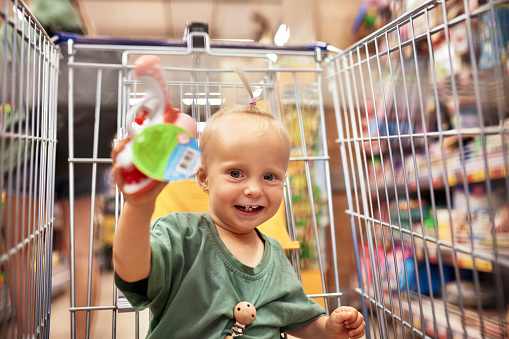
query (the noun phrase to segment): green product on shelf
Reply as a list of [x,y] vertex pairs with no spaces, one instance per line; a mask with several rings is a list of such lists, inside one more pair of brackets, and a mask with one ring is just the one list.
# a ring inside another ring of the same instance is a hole
[[435,228],[434,223],[434,219],[432,215],[430,214],[428,214],[424,219],[424,224],[426,233],[433,232]]
[[[399,206],[399,211],[397,208],[398,206],[394,205],[391,206],[391,220],[394,225],[399,225],[399,222],[401,222],[401,227],[405,229],[410,229],[410,219],[413,225],[417,223],[421,224],[421,211],[417,202],[410,200],[409,202],[411,207],[410,214],[408,213],[407,202],[405,201],[400,201]],[[422,216],[424,221],[426,221],[426,217],[430,217],[430,206],[427,204],[422,204]],[[399,218],[397,217],[399,213]]]

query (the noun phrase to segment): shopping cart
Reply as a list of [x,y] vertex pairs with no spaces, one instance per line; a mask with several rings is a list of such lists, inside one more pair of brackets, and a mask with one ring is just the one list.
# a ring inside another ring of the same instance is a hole
[[508,1],[430,1],[418,6],[346,50],[328,63],[328,77],[334,96],[341,154],[347,188],[348,210],[354,240],[359,286],[370,334],[382,337],[412,336],[439,338],[508,338],[509,206],[508,128],[509,124],[508,24]]
[[49,337],[54,207],[53,201],[56,134],[56,99],[59,64],[59,51],[22,2],[14,1],[4,1],[0,10],[0,136],[2,202],[0,212],[0,338],[12,338],[31,335],[39,337]]
[[[307,292],[329,311],[338,306],[340,293],[335,235],[330,174],[323,104],[321,60],[327,53],[327,45],[317,45],[294,48],[280,48],[255,45],[218,44],[211,40],[202,25],[192,24],[183,42],[136,41],[100,39],[61,34],[63,55],[68,58],[67,69],[61,77],[68,79],[69,97],[69,158],[71,234],[71,254],[83,239],[76,239],[74,235],[79,221],[74,215],[74,178],[77,166],[88,167],[93,176],[92,184],[101,175],[97,168],[110,163],[108,144],[106,155],[100,156],[102,142],[123,138],[126,132],[126,112],[145,95],[142,84],[134,75],[134,63],[140,55],[155,54],[163,61],[168,94],[174,106],[194,117],[200,127],[215,111],[227,105],[248,103],[250,98],[244,86],[231,66],[239,66],[244,69],[260,105],[283,121],[290,132],[292,149],[289,175],[286,181],[283,218],[287,224],[281,224],[287,239],[289,256],[303,282]],[[92,303],[92,261],[99,261],[98,248],[103,254],[111,244],[111,236],[122,205],[122,199],[110,181],[110,190],[103,197],[106,203],[100,219],[97,213],[99,195],[95,186],[91,189],[90,227],[88,255],[89,259],[86,305],[76,305],[77,283],[75,276],[75,254],[71,258],[71,310],[72,337],[76,336],[76,315],[87,313],[87,336],[93,337],[90,327],[92,313],[110,313],[112,322],[112,337],[117,337],[117,317],[135,314],[133,329],[137,338],[144,325],[138,321],[140,316],[117,291],[112,282],[112,303],[106,306]],[[88,143],[88,156],[76,156],[75,149],[83,147],[83,142],[75,142],[76,135],[83,132],[76,119],[86,120],[85,113],[95,124]],[[87,95],[89,109],[77,114],[76,96],[85,88],[94,88]],[[104,97],[111,97],[114,92],[116,106],[105,109]],[[114,120],[116,128],[101,130],[100,126]],[[99,219],[106,220],[99,229],[95,226]],[[97,57],[98,53],[108,54],[103,58]]]

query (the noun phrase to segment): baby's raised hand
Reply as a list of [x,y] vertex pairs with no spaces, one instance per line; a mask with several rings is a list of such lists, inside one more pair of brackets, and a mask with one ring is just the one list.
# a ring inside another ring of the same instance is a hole
[[358,312],[355,308],[347,306],[343,306],[336,309],[330,316],[326,323],[326,328],[329,333],[335,337],[339,338],[343,338],[347,337],[354,339],[361,338],[365,333],[365,329],[366,325],[362,313]]
[[[127,161],[118,159],[123,155],[124,148],[129,146],[130,140],[127,138],[120,141],[111,151],[111,156],[113,163],[113,169],[112,171],[113,177],[117,184],[119,189],[124,195],[125,200],[130,202],[135,205],[152,204],[157,196],[167,183],[151,179],[142,174],[132,164],[126,167],[125,163],[129,163],[129,158]],[[125,181],[130,178],[126,175],[126,171],[129,171],[139,173],[137,180],[145,184],[143,188],[137,187],[134,192],[132,188],[134,184],[132,178],[129,183]]]

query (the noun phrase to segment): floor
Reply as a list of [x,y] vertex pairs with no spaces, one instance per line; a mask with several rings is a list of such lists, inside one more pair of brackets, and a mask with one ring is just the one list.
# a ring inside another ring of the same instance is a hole
[[[52,313],[50,327],[50,338],[60,339],[61,338],[71,338],[70,331],[70,315],[69,308],[70,302],[69,287],[65,287],[58,295],[54,296],[51,303],[52,307]],[[149,316],[148,310],[140,312],[140,320],[139,337],[135,335],[135,312],[122,313],[118,313],[116,324],[116,338],[128,339],[131,338],[144,338],[148,328]],[[98,311],[95,325],[90,334],[90,338],[96,339],[109,338],[113,338],[112,327],[112,316],[113,312],[110,310]],[[113,272],[107,271],[101,274],[101,292],[99,304],[102,306],[108,306],[113,305]]]

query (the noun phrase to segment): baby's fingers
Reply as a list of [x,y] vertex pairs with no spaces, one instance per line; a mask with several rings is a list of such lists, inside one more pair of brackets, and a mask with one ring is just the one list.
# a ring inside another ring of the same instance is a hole
[[362,313],[356,311],[356,314],[351,318],[351,322],[347,320],[346,322],[345,320],[345,326],[348,330],[349,336],[352,339],[361,338],[365,333],[365,329],[366,325]]
[[114,181],[116,182],[120,189],[122,188],[124,183],[124,179],[122,174],[123,168],[119,165],[114,165],[112,168],[112,173],[111,171]]
[[357,311],[358,310],[354,310],[349,312],[352,314],[350,318],[345,320],[345,326],[354,328],[360,326],[361,322],[362,324],[364,320],[363,314]]
[[126,139],[119,140],[118,145],[114,146],[111,151],[110,155],[112,160],[115,161],[117,156],[124,148],[126,143],[131,139],[127,138],[124,138]]
[[349,338],[352,339],[357,339],[363,337],[365,334],[365,329],[366,325],[364,321],[362,321],[359,326],[355,327],[355,326],[350,327],[350,325],[347,325]]

